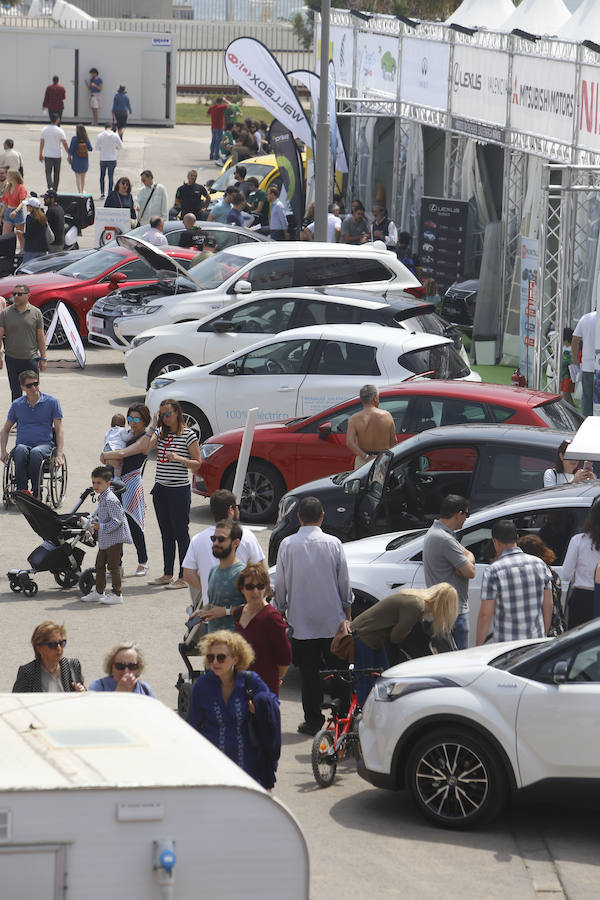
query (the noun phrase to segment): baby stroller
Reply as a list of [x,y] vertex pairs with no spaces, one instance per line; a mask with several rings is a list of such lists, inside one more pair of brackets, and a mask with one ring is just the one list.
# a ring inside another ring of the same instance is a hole
[[[91,514],[79,511],[86,499],[94,494],[90,486],[83,491],[70,513],[60,514],[27,492],[17,491],[14,497],[15,504],[33,529],[42,539],[42,543],[33,550],[28,559],[31,569],[11,569],[7,574],[11,590],[16,593],[21,592],[26,596],[34,596],[38,590],[38,585],[30,576],[38,572],[51,572],[60,588],[69,588],[77,584],[84,595],[93,589],[95,582],[95,568],[81,569],[86,550],[81,545],[92,547],[96,545],[96,537],[91,526]],[[113,491],[119,495],[125,489],[121,481],[111,484]]]
[[[187,671],[187,677],[180,672],[175,686],[178,692],[178,701],[177,706],[179,715],[187,721],[193,685],[195,681],[204,670],[194,669],[190,661],[190,657],[197,657],[201,655],[197,644],[205,633],[205,627],[201,620],[197,618],[193,620],[189,619],[186,623],[186,633],[183,639],[178,645],[178,650],[185,664]],[[202,601],[201,595],[199,593],[195,600],[187,610],[190,617]]]

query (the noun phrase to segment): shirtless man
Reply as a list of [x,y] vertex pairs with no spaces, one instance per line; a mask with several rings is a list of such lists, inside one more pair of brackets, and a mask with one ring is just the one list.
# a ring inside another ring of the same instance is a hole
[[359,395],[364,408],[349,418],[346,441],[347,446],[355,455],[355,469],[359,468],[382,451],[394,447],[397,443],[395,425],[393,418],[389,412],[379,409],[379,396],[377,387],[371,384],[362,386]]

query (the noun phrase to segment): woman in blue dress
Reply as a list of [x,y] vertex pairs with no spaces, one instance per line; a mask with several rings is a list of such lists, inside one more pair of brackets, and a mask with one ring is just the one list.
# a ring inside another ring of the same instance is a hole
[[80,193],[84,193],[85,179],[89,166],[89,153],[93,149],[88,137],[86,129],[83,125],[77,125],[75,135],[70,142],[68,154],[68,160],[75,175],[77,190]]
[[141,652],[133,642],[122,642],[110,650],[104,661],[104,669],[107,676],[93,680],[88,690],[99,692],[123,692],[136,693],[153,697],[154,695],[149,685],[139,679],[145,667],[145,660]]
[[194,682],[191,699],[188,722],[268,791],[274,786],[281,745],[281,729],[278,699],[255,672],[247,670],[254,657],[253,650],[246,640],[234,632],[219,630],[205,636],[200,645],[200,651],[205,657],[206,672]]

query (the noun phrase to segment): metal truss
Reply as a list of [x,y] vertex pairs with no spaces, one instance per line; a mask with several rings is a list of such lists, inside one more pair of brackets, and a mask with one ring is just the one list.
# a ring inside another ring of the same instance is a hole
[[467,138],[452,132],[446,132],[445,139],[444,180],[444,197],[451,199],[460,199],[462,187],[462,167],[466,142]]
[[502,265],[501,274],[503,290],[503,301],[498,318],[498,336],[499,342],[506,328],[509,313],[513,271],[520,249],[520,235],[523,203],[526,186],[525,182],[526,174],[526,156],[523,152],[512,149],[506,149],[504,157],[502,216],[503,225],[502,242]]

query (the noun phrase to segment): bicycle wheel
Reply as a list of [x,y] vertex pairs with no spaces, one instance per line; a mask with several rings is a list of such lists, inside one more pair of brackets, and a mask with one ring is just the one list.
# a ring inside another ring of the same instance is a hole
[[311,757],[312,767],[314,776],[317,783],[320,787],[327,787],[331,785],[334,779],[337,768],[337,758],[334,748],[335,741],[333,732],[329,730],[323,730],[316,734],[313,741]]

